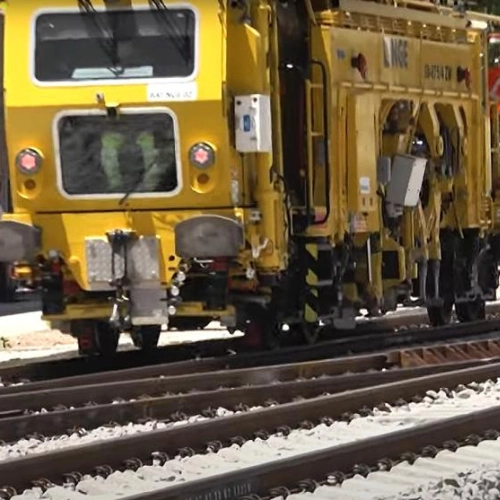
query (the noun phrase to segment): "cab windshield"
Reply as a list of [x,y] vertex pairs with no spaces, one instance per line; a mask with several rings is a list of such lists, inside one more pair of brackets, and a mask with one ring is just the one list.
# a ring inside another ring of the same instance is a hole
[[153,10],[98,12],[52,13],[39,15],[36,20],[36,35],[34,59],[34,75],[37,80],[43,82],[55,82],[87,80],[177,78],[189,77],[194,73],[195,50],[195,13],[190,9],[170,8],[166,10]]

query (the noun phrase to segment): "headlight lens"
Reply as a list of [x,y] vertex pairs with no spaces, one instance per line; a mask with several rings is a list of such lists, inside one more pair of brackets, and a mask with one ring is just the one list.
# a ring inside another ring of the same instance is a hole
[[204,169],[209,167],[213,165],[215,161],[215,152],[212,146],[204,142],[202,142],[194,145],[190,148],[189,155],[190,162],[197,167]]
[[43,159],[41,154],[36,150],[32,148],[26,148],[19,152],[16,157],[16,166],[22,173],[30,175],[37,173],[41,167]]

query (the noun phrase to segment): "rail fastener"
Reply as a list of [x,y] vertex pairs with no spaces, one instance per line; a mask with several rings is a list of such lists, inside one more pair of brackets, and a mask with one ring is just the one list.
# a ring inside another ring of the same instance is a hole
[[452,388],[462,384],[486,381],[500,376],[500,362],[487,365],[433,375],[325,396],[303,401],[289,403],[273,407],[192,424],[115,439],[11,460],[0,463],[0,479],[19,491],[29,488],[37,477],[47,478],[54,482],[63,482],[66,473],[74,471],[84,474],[93,473],[98,466],[104,464],[113,469],[123,469],[125,460],[133,457],[145,462],[150,460],[153,453],[161,452],[168,456],[174,456],[182,449],[206,451],[207,444],[215,442],[229,443],[233,440],[252,439],[257,432],[260,436],[275,432],[284,426],[291,428],[340,417],[346,413],[356,411],[364,407],[374,407],[381,403],[389,403],[414,397],[428,390],[445,387]]
[[[72,409],[56,409],[52,411],[25,415],[21,410],[13,415],[13,411],[0,415],[0,440],[11,442],[29,435],[48,436],[76,432],[78,428],[91,429],[113,422],[117,424],[145,421],[151,419],[171,422],[198,413],[209,415],[214,412],[213,408],[221,407],[235,410],[256,405],[266,406],[266,402],[287,403],[299,395],[304,398],[314,398],[326,393],[333,394],[351,390],[470,367],[483,365],[494,360],[484,360],[432,365],[414,368],[394,369],[380,372],[350,373],[310,379],[284,381],[278,384],[255,385],[154,397],[142,397],[138,400],[86,406]],[[74,429],[77,421],[79,427]]]
[[402,454],[419,453],[428,446],[435,448],[441,447],[447,442],[460,440],[472,436],[483,435],[487,438],[497,437],[500,426],[500,404],[490,408],[455,417],[451,417],[411,428],[328,448],[226,473],[160,489],[154,491],[128,497],[127,500],[211,500],[219,498],[226,500],[233,500],[245,498],[263,499],[306,491],[312,491],[321,484],[327,484],[329,477],[335,479],[352,473],[355,467],[369,472],[371,467],[377,470],[378,463],[403,460]]

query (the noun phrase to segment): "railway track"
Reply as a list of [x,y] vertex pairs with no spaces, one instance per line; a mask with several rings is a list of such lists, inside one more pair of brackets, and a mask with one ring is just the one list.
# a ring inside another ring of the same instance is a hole
[[[253,368],[238,368],[248,364],[249,358],[236,356],[198,360],[35,382],[0,388],[0,440],[13,440],[32,435],[45,446],[47,437],[96,428],[111,422],[121,426],[130,422],[141,424],[145,419],[155,419],[164,422],[187,422],[198,414],[214,416],[214,408],[221,407],[233,412],[243,405],[262,405],[266,398],[282,402],[292,400],[297,391],[302,397],[313,397],[325,392],[333,393],[380,383],[448,370],[451,362],[461,362],[463,367],[478,364],[474,360],[500,356],[500,342],[489,340],[390,351],[330,360],[303,362],[261,367],[263,360],[257,357]],[[417,369],[412,367],[439,363],[443,365]]]
[[89,429],[94,429],[112,422],[116,426],[153,420],[174,425],[218,416],[218,409],[223,409],[225,414],[292,401],[297,397],[310,398],[326,393],[330,394],[462,368],[481,365],[488,361],[473,360],[407,368],[401,368],[397,361],[399,351],[382,354],[351,357],[343,359],[283,365],[249,369],[224,370],[156,379],[144,379],[128,382],[114,382],[109,385],[99,385],[67,386],[62,389],[33,391],[0,395],[0,440],[11,441],[29,436],[39,441],[43,450],[47,437],[77,432],[87,433]]
[[[269,483],[261,480],[267,469],[277,467],[276,460],[286,457],[297,465],[295,455],[330,446],[332,439],[338,444],[351,439],[361,439],[378,434],[388,435],[392,430],[390,422],[404,414],[406,419],[399,427],[416,428],[423,422],[441,419],[444,406],[449,405],[448,411],[466,415],[485,403],[485,399],[497,402],[500,395],[500,385],[495,382],[500,375],[500,363],[489,360],[480,366],[448,365],[407,369],[405,381],[404,369],[397,371],[396,381],[387,383],[392,372],[333,376],[329,378],[333,385],[320,387],[308,394],[306,388],[311,389],[327,377],[293,382],[293,388],[288,391],[280,390],[282,384],[262,387],[241,388],[234,401],[245,401],[244,390],[261,391],[256,400],[260,407],[252,408],[241,407],[239,413],[223,416],[205,415],[206,420],[185,425],[171,425],[148,432],[30,455],[23,458],[12,458],[0,462],[0,478],[12,488],[4,487],[3,494],[7,498],[14,493],[33,486],[33,482],[43,489],[54,491],[53,484],[76,485],[76,492],[85,491],[88,498],[108,490],[106,498],[116,498],[109,493],[111,484],[122,481],[130,494],[139,489],[144,499],[169,498],[213,498],[213,494],[222,494],[228,499],[252,492],[266,496]],[[235,477],[253,478],[251,470],[237,472],[240,468],[257,463],[263,458],[267,465],[261,465],[254,482],[235,482]],[[294,486],[281,472],[271,480],[273,486]],[[318,479],[320,468],[310,477],[308,467],[292,478]],[[190,481],[194,478],[227,472],[227,477]],[[346,391],[356,378],[360,381],[365,378],[360,388]],[[268,401],[273,389],[276,396],[286,394],[280,400]],[[343,392],[335,392],[341,376],[344,380]],[[153,491],[167,484],[171,486],[161,493]],[[286,402],[293,398],[308,398],[297,401]],[[179,481],[188,481],[183,485],[175,485]],[[472,383],[469,388],[459,385]],[[323,391],[331,394],[318,396]],[[113,494],[121,493],[118,487]]]
[[[429,328],[426,322],[426,314],[422,312],[382,318],[361,324],[358,331],[310,346],[288,347],[276,352],[241,353],[234,356],[233,365],[241,367],[274,364],[304,360],[313,360],[398,347],[408,345],[477,338],[481,339],[495,338],[496,332],[500,331],[500,303],[495,302],[487,305],[488,321],[465,324],[457,323],[438,328]],[[229,341],[225,340],[205,341],[192,344],[163,348],[148,354],[135,351],[123,352],[109,359],[93,358],[75,358],[28,363],[16,361],[0,365],[0,382],[4,385],[24,383],[28,381],[53,380],[70,376],[74,377],[95,374],[95,381],[107,379],[103,373],[147,366],[160,365],[196,359],[223,358],[232,350],[238,350],[238,339]],[[54,387],[60,383],[55,380]]]
[[[491,499],[498,498],[498,477],[500,473],[500,404],[493,407],[448,418],[348,444],[337,446],[235,471],[150,492],[127,497],[127,500],[177,500],[183,498],[224,498],[228,500],[244,497],[259,498],[286,498],[290,500],[303,499],[306,492],[315,492],[311,497],[349,500],[382,500],[410,498],[414,499],[421,498],[426,485],[433,485],[434,489],[429,488],[434,495],[426,498],[444,498],[443,492],[456,494],[467,492],[475,494],[464,498]],[[484,469],[491,474],[482,479],[485,490],[481,496],[479,486],[466,488],[474,469],[479,472]]]
[[[427,389],[456,386],[461,383],[494,379],[500,375],[499,319],[494,316],[487,322],[451,325],[436,329],[402,329],[389,335],[374,333],[326,342],[319,345],[264,353],[248,353],[140,367],[30,382],[0,388],[0,439],[6,442],[0,448],[0,482],[9,485],[0,492],[0,498],[15,498],[13,487],[19,492],[34,485],[57,495],[57,485],[87,487],[96,492],[95,481],[109,481],[122,470],[135,476],[145,470],[157,471],[155,463],[171,463],[168,457],[185,457],[204,450],[214,453],[229,443],[238,446],[255,436],[266,439],[269,433],[290,433],[294,427],[316,428],[319,420],[328,425],[337,419],[349,421],[358,409],[364,416],[373,414],[373,406],[393,402],[396,408],[418,404]],[[378,348],[387,351],[335,359],[323,359],[351,352],[369,351]],[[160,486],[148,478],[140,493]],[[81,474],[94,474],[84,485]],[[295,415],[291,419],[283,414],[283,410]],[[318,417],[318,407],[324,413]]]

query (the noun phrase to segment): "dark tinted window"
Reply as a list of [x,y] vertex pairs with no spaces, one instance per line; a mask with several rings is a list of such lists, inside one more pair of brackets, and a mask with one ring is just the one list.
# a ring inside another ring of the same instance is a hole
[[496,37],[491,39],[488,47],[488,59],[489,57],[488,65],[491,67],[500,67],[500,38]]
[[60,158],[63,188],[69,195],[85,195],[168,192],[173,190],[178,186],[173,119],[167,114],[126,114],[113,119],[106,116],[70,116],[62,118],[59,123]]
[[190,9],[167,9],[169,10],[125,11],[86,13],[45,14],[38,16],[36,24],[35,75],[39,81],[70,81],[114,79],[188,77],[193,73],[195,56],[195,15]]

